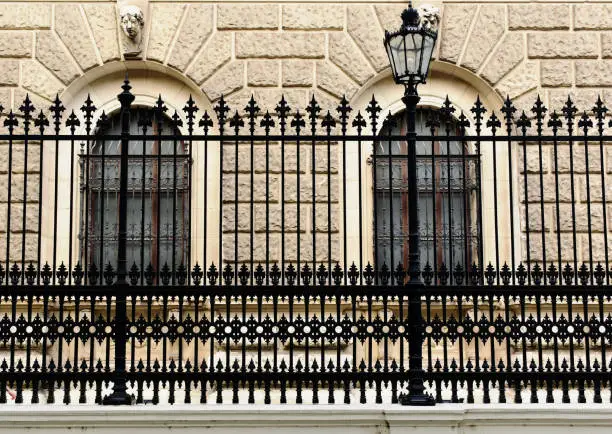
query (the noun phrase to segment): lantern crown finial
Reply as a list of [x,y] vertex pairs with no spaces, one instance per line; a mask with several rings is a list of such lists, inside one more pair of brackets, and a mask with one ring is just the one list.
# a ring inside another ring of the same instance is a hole
[[401,15],[404,27],[417,27],[419,24],[419,13],[417,9],[413,8],[412,3],[413,2],[409,2],[408,8],[403,11]]

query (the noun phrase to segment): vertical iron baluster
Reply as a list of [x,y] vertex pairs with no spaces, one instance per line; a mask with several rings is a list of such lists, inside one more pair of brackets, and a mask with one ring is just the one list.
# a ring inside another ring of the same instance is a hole
[[[305,127],[305,122],[298,109],[290,125],[295,128],[296,138],[296,211],[297,223],[296,246],[296,251],[297,255],[296,262],[297,266],[296,269],[297,273],[296,282],[298,287],[302,284],[301,279],[301,198],[301,180],[300,137],[301,129]],[[290,369],[293,369],[292,364],[290,364]]]
[[559,283],[561,282],[563,269],[562,262],[562,249],[561,238],[560,215],[559,183],[558,151],[558,141],[557,139],[558,129],[563,125],[556,111],[553,111],[548,122],[548,127],[553,129],[553,148],[554,164],[555,186],[555,200],[556,222],[557,260],[557,270]]
[[[498,194],[497,167],[497,142],[496,133],[498,128],[501,128],[501,123],[494,112],[493,112],[487,122],[486,126],[491,129],[491,132],[493,136],[492,140],[493,186],[494,221],[495,253],[495,274],[497,286],[499,285],[500,273],[500,263],[499,240],[500,235],[499,230]],[[480,161],[480,141],[479,144],[478,150],[479,154],[479,158],[478,161]],[[482,262],[481,271],[484,271],[484,262]],[[479,243],[483,244],[482,236],[481,234]],[[480,230],[482,233],[482,219],[481,217]],[[482,203],[481,201],[480,212],[482,215]],[[479,195],[482,195],[479,185]],[[490,360],[495,361],[494,356]],[[493,314],[491,312],[491,318],[493,318]],[[493,362],[492,366],[495,366]]]
[[448,268],[450,272],[449,275],[449,284],[453,285],[455,267],[453,261],[454,252],[453,249],[453,216],[452,195],[451,174],[452,176],[451,155],[451,143],[449,138],[450,134],[453,114],[455,110],[447,96],[440,110],[445,121],[446,145],[446,170],[448,214]]
[[[11,284],[10,273],[11,268],[10,263],[10,247],[11,219],[12,195],[12,180],[13,140],[14,129],[18,124],[17,119],[12,110],[11,110],[4,122],[4,126],[8,127],[9,133],[8,160],[7,169],[8,173],[7,188],[6,234],[6,259],[5,263],[6,281],[7,284]],[[57,191],[57,175],[55,179]],[[15,368],[11,362],[11,369]],[[57,154],[56,156],[56,167],[57,165]],[[56,198],[56,208],[57,206],[57,196]],[[13,360],[13,355],[11,355],[11,360]],[[55,229],[55,233],[57,233],[57,229]],[[55,262],[54,264],[54,272],[55,270]],[[26,190],[24,185],[24,191]]]
[[[194,127],[195,113],[199,110],[190,94],[189,98],[183,110],[186,114],[189,139],[188,140],[188,159],[187,163],[188,167],[188,213],[189,213],[187,221],[188,228],[187,229],[187,250],[186,254],[187,258],[187,285],[191,287],[192,281],[191,268],[192,260],[191,255],[192,233],[192,192],[192,178],[193,156],[193,139],[192,139]],[[194,368],[194,372],[197,372],[198,366],[196,361],[193,366]]]
[[[348,103],[346,97],[343,97],[337,109],[339,113],[341,123],[342,145],[342,154],[343,158],[342,163],[342,180],[343,226],[343,232],[342,236],[343,242],[343,280],[345,287],[347,284],[347,274],[348,270],[347,251],[347,198],[346,163],[346,138],[348,119],[348,115],[352,110]],[[337,369],[339,373],[341,369],[340,361],[338,358]],[[357,229],[361,232],[361,224]],[[338,321],[342,320],[338,315]],[[362,186],[359,183],[359,188]]]
[[[250,148],[250,194],[249,207],[250,211],[249,218],[249,234],[250,238],[249,242],[250,256],[250,285],[253,286],[254,272],[254,234],[255,230],[254,225],[254,153],[254,147],[255,121],[256,116],[259,111],[259,109],[252,95],[248,104],[245,108],[249,116]],[[238,203],[238,197],[234,198]]]
[[155,267],[156,284],[160,287],[161,283],[160,273],[161,269],[161,192],[162,188],[161,184],[162,178],[162,138],[161,140],[165,113],[168,110],[160,95],[159,95],[154,107],[154,111],[157,129],[158,138],[154,146],[153,153],[156,157],[155,161],[156,165],[155,170],[152,170],[153,182],[156,187],[155,197],[153,201],[154,212],[157,219],[156,225],[152,219],[152,225],[155,224]]
[[[588,245],[589,253],[589,272],[588,270],[590,284],[593,285],[593,251],[592,228],[591,205],[590,176],[589,159],[588,130],[594,125],[585,111],[578,123],[578,127],[583,129],[584,137],[585,168],[586,188],[587,216]],[[590,371],[590,366],[587,362],[586,370]],[[585,322],[589,318],[585,317]]]
[[[80,126],[80,122],[76,116],[73,109],[66,122],[66,126],[70,128],[71,139],[70,142],[70,179],[69,186],[70,191],[69,196],[69,218],[68,255],[68,284],[70,285],[72,281],[72,254],[73,222],[74,190],[74,161],[75,157],[74,146],[74,135],[77,127]],[[75,368],[79,368],[78,367],[75,362]]]
[[[58,193],[59,155],[59,140],[56,136],[55,143],[54,168],[54,200],[53,223],[57,222],[58,206]],[[62,113],[65,109],[57,94],[55,99],[49,110],[53,113],[55,136],[59,135],[60,131]],[[52,270],[53,276],[52,280],[54,286],[56,282],[57,258],[57,224],[54,224],[53,235],[53,247]],[[9,206],[10,204],[10,199],[11,183],[10,179],[11,173],[9,169],[9,183],[8,188]],[[11,161],[10,157],[11,146],[9,149],[9,166]],[[7,216],[10,223],[10,210]],[[58,361],[58,366],[61,370],[61,365]],[[6,119],[5,122],[5,124],[10,119]],[[9,267],[7,262],[7,272]]]
[[[527,279],[529,284],[531,283],[531,259],[530,236],[529,213],[528,181],[527,153],[526,136],[527,128],[531,126],[531,124],[524,111],[523,111],[517,123],[517,127],[521,129],[522,137],[523,159],[523,182],[524,196],[525,218],[526,248]],[[521,321],[525,321],[523,317]],[[519,268],[522,264],[522,261],[519,266]],[[542,202],[543,198],[541,198]]]
[[203,253],[202,266],[204,275],[202,279],[202,286],[206,287],[207,283],[206,272],[208,268],[207,255],[207,244],[208,233],[207,231],[208,227],[207,223],[208,209],[208,201],[207,203],[208,195],[208,136],[209,130],[213,125],[212,120],[206,111],[199,122],[199,126],[203,128],[204,134],[203,152],[204,152],[203,176],[204,180],[203,191],[203,210],[204,216],[203,229]]
[[[176,246],[177,242],[176,237],[176,229],[177,221],[176,212],[177,208],[176,204],[177,200],[177,146],[178,138],[181,133],[179,129],[183,124],[177,112],[175,111],[172,117],[173,150],[172,158],[173,170],[172,169],[173,177],[172,208],[172,285],[176,284],[177,265],[176,264]],[[183,233],[180,235],[182,240],[184,236],[184,228],[180,228]],[[181,259],[181,266],[183,263]]]
[[[508,95],[501,110],[502,114],[503,112],[506,128],[506,132],[508,136],[507,144],[508,162],[508,177],[509,199],[510,231],[511,259],[510,257],[511,267],[512,283],[514,286],[516,279],[515,255],[516,251],[515,249],[514,210],[513,176],[512,153],[512,142],[511,138],[513,127],[513,122],[514,114],[517,110],[513,105]],[[490,364],[495,367],[495,362],[493,359]],[[508,364],[510,364],[510,360],[508,357]]]
[[270,135],[270,128],[276,126],[267,110],[261,122],[260,126],[265,129],[265,153],[266,157],[265,168],[265,192],[266,198],[265,202],[266,218],[266,225],[265,223],[266,231],[266,256],[265,260],[266,268],[266,285],[269,285],[270,273],[270,232],[269,228],[270,214],[270,195],[269,172],[269,165],[270,161],[269,157]]
[[[89,94],[84,104],[80,110],[84,113],[85,119],[85,132],[87,136],[85,154],[84,175],[85,179],[84,194],[85,198],[84,215],[84,234],[81,235],[84,237],[83,251],[82,255],[83,261],[83,270],[85,270],[84,279],[84,284],[87,285],[88,279],[88,274],[87,272],[89,264],[89,225],[90,193],[89,180],[90,174],[90,138],[92,131],[92,122],[96,107],[94,106]],[[91,359],[89,369],[93,369],[94,361]],[[42,148],[41,150],[41,158],[42,156]]]
[[[221,177],[219,185],[219,223],[218,233],[219,241],[218,239],[219,260],[218,264],[219,268],[219,274],[221,275],[223,268],[223,219],[223,173],[223,153],[224,141],[225,123],[227,119],[227,115],[230,110],[222,95],[214,109],[217,115],[219,126],[219,133],[220,137],[219,144],[220,151],[219,160],[219,173]],[[222,279],[219,275],[219,286],[222,287]],[[211,369],[215,366],[211,365]]]
[[[439,121],[431,111],[431,118],[426,121],[426,127],[428,127],[431,135],[431,174],[432,196],[432,220],[433,256],[432,260],[433,272],[433,281],[434,285],[437,284],[438,267],[437,248],[438,241],[437,238],[438,233],[437,228],[438,220],[437,222],[436,185],[436,179],[438,175],[436,160],[436,155],[439,154],[439,146],[434,138],[436,130],[440,125]],[[431,359],[427,362],[431,368]]]
[[[329,110],[321,125],[326,128],[327,160],[327,250],[328,266],[327,270],[328,274],[327,284],[331,285],[332,281],[332,245],[331,236],[332,232],[331,221],[331,164],[331,130],[336,126],[336,122],[331,116]],[[325,364],[321,363],[321,370],[325,371]],[[322,317],[322,321],[326,318]]]
[[[22,232],[21,241],[21,285],[23,285],[25,276],[26,268],[25,260],[26,240],[27,203],[28,169],[28,155],[29,135],[31,119],[31,114],[34,110],[27,94],[23,104],[20,108],[20,110],[23,114],[24,139],[24,170],[23,193],[22,216],[22,223],[21,228]],[[39,201],[39,207],[42,205]]]
[[[470,126],[470,123],[462,111],[459,118],[459,131],[462,138],[461,143],[461,156],[462,164],[461,168],[462,172],[463,210],[462,215],[464,259],[464,275],[463,279],[466,286],[469,282],[469,274],[470,270],[468,246],[468,239],[471,240],[471,234],[469,234],[468,219],[469,209],[468,204],[467,181],[466,150],[467,144],[463,138],[466,136],[466,128]],[[459,368],[462,369],[462,363]]]
[[[363,259],[364,261],[363,252],[363,197],[362,193],[363,189],[362,170],[362,140],[361,138],[363,129],[366,125],[365,119],[362,116],[360,110],[353,121],[352,126],[357,129],[358,139],[357,138],[358,154],[357,162],[358,166],[358,187],[359,191],[358,204],[359,207],[358,212],[359,225],[358,223],[359,237],[359,267],[358,271],[359,275],[359,284],[363,285]],[[376,235],[374,238],[374,244],[376,244]],[[376,212],[374,212],[374,220],[375,218]],[[376,247],[374,247],[374,252],[376,252]],[[355,358],[352,363],[355,364]]]
[[[596,104],[592,110],[595,114],[597,122],[598,133],[599,137],[600,176],[602,200],[603,231],[604,243],[604,248],[605,270],[609,270],[608,234],[607,225],[607,209],[604,167],[604,145],[601,136],[603,135],[604,127],[604,121],[607,109],[603,103],[600,96],[599,96]],[[606,271],[606,284],[610,284],[610,274]],[[602,360],[602,371],[606,371],[606,364]],[[604,346],[602,344],[602,351]]]
[[577,247],[576,219],[575,200],[574,166],[573,155],[573,123],[574,117],[577,112],[577,109],[569,97],[562,110],[566,119],[569,138],[570,187],[571,191],[571,204],[572,226],[572,236],[573,244],[572,242],[573,254],[573,273],[574,281],[578,282],[578,270]]
[[[239,143],[237,136],[239,135],[240,129],[244,124],[244,123],[236,109],[234,116],[230,121],[230,127],[234,127],[234,132],[236,136],[234,143],[235,152],[234,171],[234,275],[233,277],[237,283],[238,263],[238,246],[239,242],[238,227],[238,221],[239,217],[238,210],[239,203],[238,198],[238,191],[239,155]],[[225,369],[229,369],[228,365]]]
[[[144,255],[145,245],[145,193],[147,158],[146,159],[147,142],[145,138],[142,139],[142,156],[141,201],[141,215],[140,260],[140,281],[141,285],[145,285],[145,269],[146,267]],[[148,115],[147,110],[140,110],[139,113],[140,114],[138,124],[142,130],[143,136],[146,136],[148,127],[152,125],[152,121]]]
[[279,120],[281,139],[280,147],[281,147],[281,221],[281,256],[280,260],[281,266],[281,282],[283,285],[285,281],[284,277],[285,273],[285,145],[286,123],[286,117],[290,109],[283,95],[275,110],[279,118]]
[[[311,213],[312,221],[311,225],[312,247],[312,270],[314,274],[317,270],[316,263],[316,193],[316,166],[315,151],[316,143],[315,139],[316,133],[316,122],[318,113],[321,110],[313,94],[311,101],[306,109],[309,114],[311,129],[311,204],[312,208]],[[317,286],[317,280],[313,275],[313,286]],[[308,369],[308,360],[306,360],[306,372]]]
[[[481,276],[484,269],[484,259],[483,252],[484,248],[483,235],[483,231],[482,227],[483,223],[483,211],[482,184],[481,161],[481,142],[480,140],[483,115],[487,112],[480,100],[479,96],[477,96],[477,100],[471,111],[475,116],[475,124],[477,139],[475,143],[476,154],[477,158],[476,162],[477,192],[478,215],[477,216],[478,246],[478,265]],[[495,207],[497,211],[497,196],[494,195]],[[494,188],[496,192],[497,186],[495,180],[494,183]],[[478,370],[478,362],[475,369]],[[496,157],[494,152],[494,154],[494,160]],[[497,233],[495,235],[497,239]],[[481,279],[479,278],[479,284]],[[495,140],[493,142],[495,145]]]
[[[388,178],[387,182],[389,191],[389,225],[390,247],[390,262],[389,266],[391,271],[391,283],[393,286],[395,274],[394,272],[395,266],[394,249],[395,245],[394,230],[394,212],[393,201],[394,197],[393,190],[393,163],[391,135],[395,125],[393,125],[393,118],[390,111],[385,122],[387,129],[387,142],[388,148],[387,150]],[[375,161],[375,168],[378,163],[378,161]],[[381,137],[381,143],[385,138]]]
[[[42,202],[43,193],[44,163],[44,140],[43,136],[45,127],[49,125],[49,123],[42,110],[41,110],[34,122],[35,126],[39,129],[40,138],[39,149],[39,174],[38,197],[37,243],[37,283],[39,286],[41,282],[42,260],[41,256],[42,252],[42,209],[43,211]],[[2,110],[2,106],[0,106],[0,113]]]
[[[377,194],[373,194],[373,199],[373,251],[374,273],[374,281],[376,285],[378,284],[379,274],[379,270],[378,255],[380,246],[379,245],[378,222],[376,209],[378,211]],[[365,109],[369,116],[372,135],[375,138],[377,131],[379,113],[382,109],[373,95],[368,105]],[[372,148],[373,174],[373,191],[377,192],[377,177],[376,172],[377,150],[377,145],[374,140],[372,143]],[[361,273],[365,272],[363,267],[359,269]],[[358,121],[358,128],[361,123]]]
[[540,207],[540,224],[542,248],[542,258],[543,282],[545,286],[547,282],[546,268],[547,269],[546,236],[544,209],[545,198],[544,195],[544,178],[542,144],[542,135],[543,117],[547,111],[538,95],[538,97],[534,106],[531,111],[536,114],[536,121],[538,140],[538,151],[539,173],[539,185]]

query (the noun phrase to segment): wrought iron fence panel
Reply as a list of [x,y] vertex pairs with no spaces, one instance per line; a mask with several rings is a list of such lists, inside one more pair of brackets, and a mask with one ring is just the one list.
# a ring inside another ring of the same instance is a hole
[[0,242],[3,252],[0,262],[0,402],[93,402],[115,404],[151,402],[346,402],[405,402],[403,392],[431,394],[435,402],[578,402],[612,400],[612,362],[608,354],[612,330],[607,189],[612,126],[601,98],[581,113],[569,98],[563,107],[548,110],[540,99],[521,113],[508,98],[498,112],[488,112],[479,99],[464,113],[447,98],[441,108],[419,108],[415,113],[384,114],[375,98],[358,112],[344,98],[338,106],[325,111],[314,98],[303,108],[290,107],[284,98],[270,111],[261,110],[254,99],[237,111],[223,97],[207,110],[197,107],[191,97],[182,110],[171,113],[161,97],[152,107],[137,106],[127,78],[118,97],[122,108],[115,113],[100,112],[89,97],[79,110],[68,112],[58,97],[51,106],[34,108],[28,97],[16,111],[0,110],[4,156],[0,161]]

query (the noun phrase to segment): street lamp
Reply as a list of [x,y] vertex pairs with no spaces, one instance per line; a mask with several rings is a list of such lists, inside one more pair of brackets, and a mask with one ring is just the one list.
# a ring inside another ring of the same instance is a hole
[[[436,24],[437,18],[432,22],[421,18],[410,2],[408,8],[401,13],[402,24],[399,30],[394,32],[385,32],[384,44],[389,58],[395,82],[404,85],[405,91],[402,99],[406,107],[407,128],[408,201],[410,205],[409,214],[409,265],[408,269],[409,279],[407,285],[409,304],[408,312],[409,330],[409,350],[408,393],[400,395],[399,400],[402,405],[434,405],[434,398],[425,392],[424,383],[424,373],[422,365],[422,324],[421,297],[424,287],[420,277],[419,248],[419,221],[417,207],[418,194],[417,189],[416,140],[416,109],[420,98],[417,92],[417,84],[425,83],[438,33],[432,24]],[[430,15],[435,17],[435,11],[429,10]]]

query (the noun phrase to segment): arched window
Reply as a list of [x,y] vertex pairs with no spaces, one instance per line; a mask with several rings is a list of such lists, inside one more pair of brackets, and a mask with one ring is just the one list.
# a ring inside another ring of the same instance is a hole
[[[466,271],[466,264],[479,263],[479,220],[478,205],[479,199],[477,173],[477,156],[472,153],[468,143],[454,140],[445,140],[445,135],[456,136],[460,133],[455,119],[440,122],[435,111],[427,108],[419,108],[416,117],[416,136],[431,136],[430,121],[438,119],[441,126],[434,126],[435,140],[417,140],[417,167],[418,201],[416,208],[419,214],[420,256],[421,270],[428,264],[435,270],[440,270],[443,263],[448,271],[455,271],[458,265]],[[375,165],[374,189],[376,258],[378,268],[385,264],[390,268],[402,264],[405,270],[408,265],[409,242],[408,217],[415,208],[408,200],[407,142],[403,140],[387,140],[385,136],[406,134],[406,117],[403,112],[387,120],[381,131],[381,139],[375,145],[374,157]]]
[[[127,258],[128,268],[136,264],[140,270],[146,270],[150,263],[154,271],[161,271],[166,263],[171,271],[181,264],[186,266],[189,243],[188,234],[189,205],[188,150],[185,143],[175,140],[134,140],[129,141],[127,216]],[[115,269],[117,265],[117,244],[119,217],[119,185],[121,141],[105,137],[122,134],[119,114],[110,117],[108,123],[98,134],[98,139],[91,145],[89,157],[81,159],[81,258],[87,257],[86,264],[95,264],[98,269],[110,263]],[[168,118],[158,118],[151,109],[134,108],[131,117],[130,134],[141,135],[145,126],[147,135],[172,134],[172,127]]]

